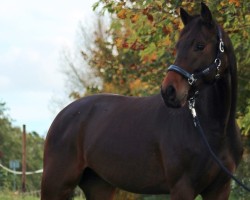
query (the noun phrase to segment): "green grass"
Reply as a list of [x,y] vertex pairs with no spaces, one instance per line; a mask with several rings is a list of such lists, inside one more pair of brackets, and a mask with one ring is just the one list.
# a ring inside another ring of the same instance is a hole
[[[0,191],[0,200],[41,200],[39,199],[41,198],[30,195],[22,195],[21,193],[8,191]],[[231,195],[231,198],[230,196],[229,200],[238,200],[238,198],[233,197],[233,195]],[[75,197],[74,200],[84,200],[84,198],[80,197]],[[196,200],[201,200],[202,198],[200,196],[195,199]],[[243,199],[245,198],[240,198]]]
[[25,196],[27,195],[22,196],[22,194],[7,192],[1,192],[0,195],[0,199],[3,200],[40,200],[40,198],[39,197],[29,196]]
[[[22,193],[7,191],[0,191],[0,200],[40,200],[40,198],[35,196],[25,194],[25,195],[20,194]],[[84,199],[79,197],[75,197],[74,200],[84,200]]]

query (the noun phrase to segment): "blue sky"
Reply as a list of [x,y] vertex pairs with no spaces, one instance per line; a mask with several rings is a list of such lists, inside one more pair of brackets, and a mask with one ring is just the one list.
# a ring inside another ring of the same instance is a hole
[[[54,104],[56,99],[63,99],[65,92],[64,76],[60,71],[60,53],[64,47],[71,48],[75,45],[76,31],[79,23],[81,22],[86,25],[91,24],[94,14],[92,10],[92,5],[96,0],[42,0],[38,1],[28,0],[10,0],[6,1],[1,1],[0,6],[0,101],[5,102],[9,109],[8,113],[13,120],[14,125],[22,127],[25,123],[28,131],[36,131],[41,135],[45,135],[60,106]],[[62,102],[61,107],[65,106],[69,101],[65,96],[65,100]]]

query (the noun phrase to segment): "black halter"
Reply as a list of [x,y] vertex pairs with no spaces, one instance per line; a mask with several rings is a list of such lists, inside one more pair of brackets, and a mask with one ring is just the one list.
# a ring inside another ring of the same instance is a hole
[[216,69],[216,73],[215,78],[216,79],[220,78],[219,69],[221,65],[221,55],[224,51],[224,43],[222,39],[222,32],[219,26],[217,26],[217,33],[219,42],[217,55],[213,63],[210,64],[210,65],[200,72],[196,73],[190,73],[182,68],[176,65],[170,65],[167,70],[168,71],[174,71],[180,74],[185,77],[188,81],[188,82],[192,87],[196,82],[197,80],[207,75],[214,69]]

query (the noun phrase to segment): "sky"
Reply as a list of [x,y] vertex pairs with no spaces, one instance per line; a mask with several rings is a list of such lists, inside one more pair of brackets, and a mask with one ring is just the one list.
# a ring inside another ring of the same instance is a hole
[[[7,1],[1,1],[0,6],[0,102],[5,102],[8,109],[8,114],[13,121],[14,125],[20,127],[25,123],[27,132],[35,131],[41,135],[45,136],[53,119],[59,111],[53,100],[65,97],[65,76],[60,68],[60,54],[64,48],[72,48],[75,44],[77,28],[80,22],[84,24],[90,24],[95,15],[92,9],[92,5],[96,0],[42,0],[37,1],[31,0],[9,0]],[[61,107],[69,103],[69,99],[65,98]]]

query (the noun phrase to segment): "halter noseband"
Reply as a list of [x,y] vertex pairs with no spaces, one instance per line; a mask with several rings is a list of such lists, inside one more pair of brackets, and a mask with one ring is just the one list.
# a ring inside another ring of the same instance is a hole
[[219,70],[219,69],[221,65],[221,61],[220,57],[221,55],[224,51],[224,43],[222,39],[222,32],[219,26],[217,26],[218,35],[219,43],[217,55],[213,63],[210,64],[210,65],[200,72],[196,73],[190,73],[182,68],[176,65],[170,65],[167,70],[168,71],[174,71],[180,74],[185,77],[188,81],[189,85],[193,86],[196,82],[199,79],[207,75],[215,68],[216,68],[216,72],[215,79],[217,79],[220,77]]

